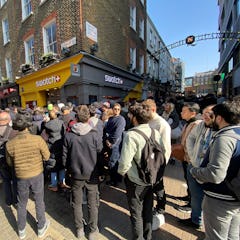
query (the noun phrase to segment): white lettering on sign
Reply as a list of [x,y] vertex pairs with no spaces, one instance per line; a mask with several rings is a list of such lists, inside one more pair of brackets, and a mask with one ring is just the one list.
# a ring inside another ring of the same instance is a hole
[[36,81],[36,87],[40,87],[42,86],[54,84],[60,82],[61,78],[60,80],[60,76],[50,76],[52,77],[48,77],[42,80],[38,81]]
[[108,82],[114,83],[117,84],[123,84],[123,80],[121,78],[114,76],[105,75],[105,81]]

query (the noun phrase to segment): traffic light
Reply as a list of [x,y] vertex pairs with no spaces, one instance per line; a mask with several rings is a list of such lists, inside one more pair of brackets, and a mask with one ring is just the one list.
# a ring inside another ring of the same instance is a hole
[[195,41],[195,36],[191,35],[187,37],[185,41],[187,45],[188,44],[189,45],[194,43]]

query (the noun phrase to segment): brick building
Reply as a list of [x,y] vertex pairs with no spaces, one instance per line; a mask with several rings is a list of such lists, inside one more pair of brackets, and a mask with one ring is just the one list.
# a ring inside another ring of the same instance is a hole
[[1,107],[13,104],[28,106],[36,105],[43,106],[49,101],[55,102],[72,100],[77,104],[87,104],[95,100],[100,101],[107,97],[119,100],[141,97],[141,87],[142,81],[141,74],[145,72],[146,52],[146,4],[145,0],[59,0],[24,0],[18,1],[0,0],[0,18],[2,25],[0,29],[0,76],[1,84],[0,91]]

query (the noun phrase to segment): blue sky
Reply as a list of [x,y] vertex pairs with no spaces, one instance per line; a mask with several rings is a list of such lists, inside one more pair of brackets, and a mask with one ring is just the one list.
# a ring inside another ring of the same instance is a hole
[[[218,32],[218,19],[219,9],[217,4],[217,0],[147,0],[147,12],[163,40],[166,46],[184,39],[191,34],[196,36],[208,33],[214,33]],[[218,44],[218,39],[195,42],[196,46],[186,46],[186,45],[170,50],[172,57],[180,58],[185,64],[185,77],[193,76],[196,72],[203,72],[216,69],[218,66],[219,59]]]

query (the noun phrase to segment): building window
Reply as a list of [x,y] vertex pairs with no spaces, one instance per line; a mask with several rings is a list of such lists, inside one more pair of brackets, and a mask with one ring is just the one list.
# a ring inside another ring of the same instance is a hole
[[7,1],[8,0],[0,0],[0,7],[2,7]]
[[136,32],[136,7],[135,6],[131,6],[130,9],[130,27],[134,29]]
[[235,5],[236,13],[236,17],[237,19],[240,14],[240,0],[235,0]]
[[153,46],[153,33],[151,29],[150,30],[149,38],[150,46]]
[[30,38],[24,42],[25,50],[25,62],[33,65],[35,64],[34,53],[34,38],[32,37]]
[[12,83],[12,66],[10,58],[5,58],[6,70],[7,77],[10,83],[11,81]]
[[50,52],[57,53],[57,49],[56,32],[56,23],[55,21],[48,24],[49,25],[44,26],[43,31],[44,50],[44,53],[48,53]]
[[144,39],[144,21],[145,20],[141,19],[139,21],[139,36],[143,41]]
[[141,0],[142,5],[144,6],[144,0]]
[[2,23],[3,37],[3,41],[4,45],[10,41],[9,30],[9,26],[8,19],[6,18],[4,19],[3,19]]
[[130,48],[130,59],[131,69],[134,70],[135,69],[136,71],[136,48]]
[[139,59],[139,73],[142,74],[144,73],[144,57],[142,54]]
[[32,12],[31,0],[23,0],[21,1],[22,5],[22,18],[23,20],[29,16]]

